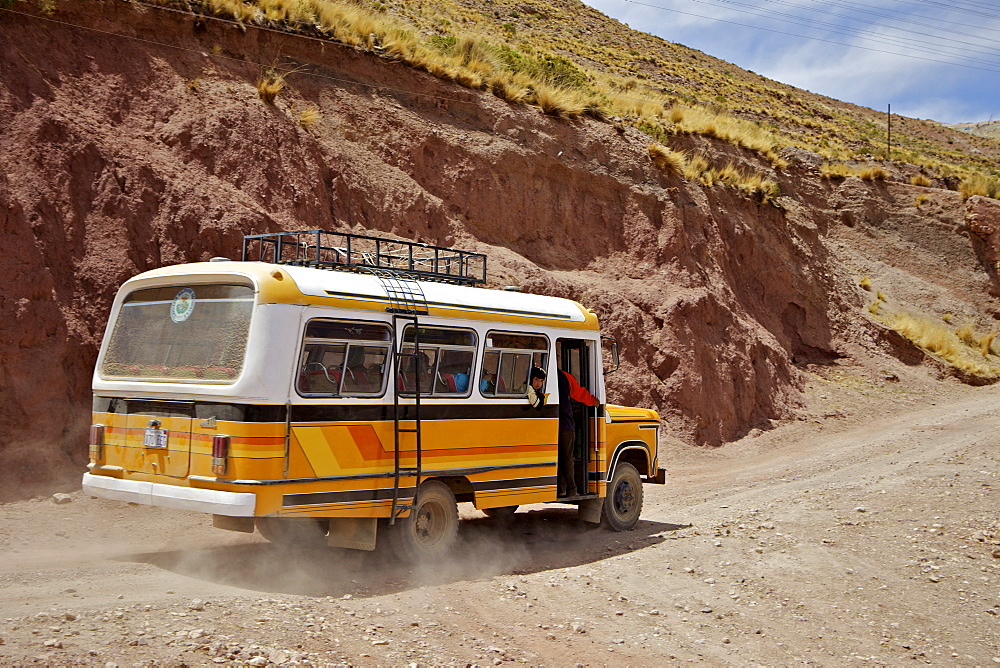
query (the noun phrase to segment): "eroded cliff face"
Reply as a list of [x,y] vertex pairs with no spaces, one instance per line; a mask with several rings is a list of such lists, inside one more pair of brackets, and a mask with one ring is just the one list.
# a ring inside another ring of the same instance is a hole
[[[828,362],[865,343],[868,331],[855,274],[911,242],[891,234],[883,247],[869,241],[877,226],[912,215],[912,187],[900,184],[820,182],[812,160],[794,156],[790,168],[773,176],[783,187],[782,208],[758,204],[728,188],[703,188],[657,171],[646,154],[648,139],[633,129],[590,121],[560,121],[346,47],[109,1],[69,0],[51,18],[0,13],[0,216],[7,287],[0,296],[4,335],[0,344],[0,477],[9,495],[79,475],[85,462],[90,377],[114,291],[130,275],[167,264],[239,254],[243,234],[317,228],[393,235],[489,253],[491,282],[577,299],[594,309],[623,346],[623,369],[607,378],[611,401],[659,409],[670,434],[692,444],[716,445],[802,410],[800,366]],[[990,281],[965,237],[952,234],[948,242],[964,268],[969,299],[984,293]],[[677,147],[703,151],[721,165],[730,160],[767,171],[768,166],[750,153],[705,140],[678,137]],[[263,68],[296,67],[275,106],[261,102],[253,85]],[[959,228],[964,213],[956,194],[938,191],[940,224]],[[320,119],[307,130],[298,120],[308,105],[319,109]]]

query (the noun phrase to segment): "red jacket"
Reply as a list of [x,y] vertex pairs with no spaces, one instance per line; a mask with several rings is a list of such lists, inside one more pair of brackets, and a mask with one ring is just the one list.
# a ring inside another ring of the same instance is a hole
[[580,385],[572,375],[560,370],[559,377],[559,431],[575,431],[575,421],[571,404],[571,400],[590,406],[596,406],[600,403],[592,394]]
[[570,398],[588,406],[597,406],[599,402],[588,390],[582,387],[572,375],[564,371],[560,371],[566,378],[569,386],[569,390],[568,394]]

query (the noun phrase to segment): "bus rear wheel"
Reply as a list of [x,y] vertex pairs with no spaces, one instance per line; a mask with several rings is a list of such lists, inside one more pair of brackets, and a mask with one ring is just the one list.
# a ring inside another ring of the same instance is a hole
[[440,558],[450,553],[457,539],[458,523],[457,503],[451,490],[444,484],[438,481],[429,481],[421,485],[417,497],[416,506],[407,518],[397,520],[390,528],[390,544],[394,553],[400,560],[408,562],[417,562]]
[[257,517],[255,521],[256,527],[263,537],[273,544],[290,547],[297,546],[319,546],[324,545],[329,527],[327,522],[320,518]]
[[641,513],[643,497],[642,482],[638,472],[632,464],[625,462],[620,462],[616,467],[611,482],[608,486],[604,504],[602,523],[608,528],[615,531],[625,531],[631,529],[637,522]]

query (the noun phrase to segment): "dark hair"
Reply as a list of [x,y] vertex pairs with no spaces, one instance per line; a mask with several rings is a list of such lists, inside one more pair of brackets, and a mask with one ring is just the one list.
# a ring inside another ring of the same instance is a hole
[[544,370],[538,367],[532,367],[529,377],[529,382],[537,378],[544,379],[546,378],[546,374]]

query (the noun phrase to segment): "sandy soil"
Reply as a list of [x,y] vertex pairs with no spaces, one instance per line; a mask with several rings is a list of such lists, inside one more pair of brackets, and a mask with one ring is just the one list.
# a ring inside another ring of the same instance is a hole
[[1000,664],[1000,457],[993,431],[1000,420],[1000,387],[970,388],[951,382],[909,388],[860,368],[840,367],[809,376],[814,416],[778,426],[714,451],[666,444],[667,486],[647,485],[644,517],[633,531],[619,534],[586,528],[568,506],[525,507],[508,527],[465,507],[460,547],[451,563],[411,569],[377,553],[287,551],[253,536],[215,530],[204,516],[91,499],[74,492],[60,503],[49,497],[0,506],[0,665],[180,666],[185,665],[505,665],[657,665],[698,662],[716,665],[942,665],[989,666]]

